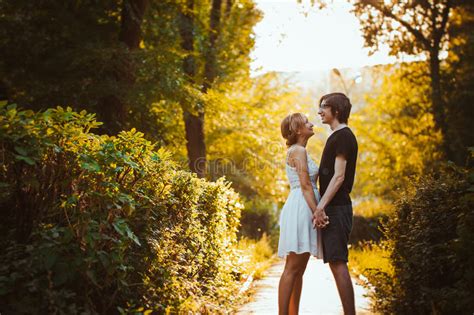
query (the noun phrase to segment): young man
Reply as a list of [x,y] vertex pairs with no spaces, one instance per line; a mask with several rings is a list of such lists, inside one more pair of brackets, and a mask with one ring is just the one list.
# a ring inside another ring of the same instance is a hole
[[[327,140],[320,163],[319,172],[319,184],[322,197],[318,205],[313,218],[313,224],[322,228],[322,235],[324,262],[328,263],[335,279],[345,314],[350,315],[355,314],[354,292],[347,265],[348,259],[348,241],[352,226],[352,203],[349,195],[352,189],[355,173],[358,148],[357,140],[351,130],[347,125],[351,107],[350,100],[342,93],[333,93],[322,96],[318,112],[323,123],[328,124],[333,132]],[[329,224],[325,219],[327,214],[329,218]]]

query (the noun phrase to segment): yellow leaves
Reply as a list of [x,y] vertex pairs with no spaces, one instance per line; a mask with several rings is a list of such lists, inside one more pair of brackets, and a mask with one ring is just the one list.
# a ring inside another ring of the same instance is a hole
[[236,260],[234,264],[235,272],[241,273],[241,278],[244,279],[250,275],[253,274],[256,279],[261,278],[264,272],[271,264],[274,260],[273,251],[270,244],[270,241],[266,234],[262,234],[264,235],[257,241],[245,238],[242,238],[238,243],[235,250],[236,252]]
[[6,115],[7,119],[12,119],[16,116],[17,112],[17,111],[16,107],[13,107],[8,110],[7,109]]
[[422,173],[426,165],[432,163],[437,157],[440,141],[440,133],[434,130],[434,121],[430,109],[431,103],[427,96],[429,92],[429,83],[426,77],[422,75],[425,65],[415,63],[407,65],[401,65],[393,71],[386,69],[387,74],[379,91],[374,91],[366,107],[356,113],[353,118],[352,125],[357,131],[359,143],[359,156],[355,192],[370,195],[378,195],[382,194],[389,198],[395,197],[396,191],[393,187],[403,187],[407,185]]
[[143,307],[139,307],[133,311],[136,312],[140,313],[144,315],[149,315],[153,313],[153,310],[147,309],[146,309]]

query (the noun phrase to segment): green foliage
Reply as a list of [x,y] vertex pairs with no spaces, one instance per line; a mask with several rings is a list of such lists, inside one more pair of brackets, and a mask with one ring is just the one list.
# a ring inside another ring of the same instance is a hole
[[474,26],[474,3],[467,1],[461,1],[462,5],[455,10],[452,15],[452,21],[449,28],[449,34],[450,38],[449,47],[449,54],[446,60],[447,66],[445,72],[444,84],[445,96],[448,101],[446,114],[447,119],[450,123],[450,146],[453,151],[457,151],[460,158],[459,165],[464,165],[469,158],[469,153],[468,148],[474,146],[474,123],[474,112],[471,107],[474,102],[474,34],[472,30]]
[[[117,122],[106,118],[112,117],[121,109],[104,105],[112,97],[118,99],[124,108],[123,114],[116,116],[122,120],[121,129],[137,128],[162,145],[177,146],[184,143],[184,129],[182,121],[182,108],[192,110],[198,104],[205,107],[202,90],[205,59],[210,49],[207,44],[210,33],[209,19],[211,0],[196,2],[194,10],[190,13],[195,20],[193,57],[196,61],[197,75],[191,79],[183,70],[183,61],[187,53],[181,48],[182,40],[179,27],[180,17],[186,9],[185,2],[168,0],[148,1],[142,21],[137,21],[140,32],[138,49],[129,49],[122,39],[122,15],[125,7],[133,5],[129,1],[109,0],[98,3],[89,0],[70,3],[58,0],[46,2],[34,2],[23,0],[0,0],[0,56],[0,93],[4,92],[9,100],[32,109],[46,109],[47,104],[70,106],[77,110],[85,109],[96,114],[104,123],[100,131],[106,131]],[[249,77],[250,61],[250,52],[254,45],[253,28],[261,16],[252,0],[242,0],[237,3],[223,1],[221,23],[215,48],[217,83],[233,82],[236,77]]]
[[224,312],[235,300],[240,274],[236,266],[238,259],[235,252],[236,236],[242,206],[236,193],[222,180],[208,182],[178,168],[170,159],[170,154],[162,149],[158,150],[136,130],[124,131],[113,137],[96,135],[88,132],[99,125],[92,114],[59,107],[42,112],[23,111],[2,102],[0,106],[0,144],[1,156],[0,189],[1,229],[0,288],[1,312],[6,314],[53,313],[108,313],[153,310],[159,313],[194,312],[214,313]]
[[[10,98],[37,108],[49,104],[65,104],[66,99],[71,104],[84,103],[95,107],[96,101],[104,92],[112,90],[117,91],[120,87],[114,86],[114,81],[110,75],[113,68],[110,54],[115,53],[121,57],[126,53],[124,47],[118,45],[117,37],[119,28],[119,3],[115,1],[103,1],[94,5],[90,1],[74,4],[60,1],[40,2],[1,0],[0,5],[1,16],[0,21],[1,42],[0,65],[2,80]],[[116,57],[115,62],[120,63],[122,58]]]
[[[128,1],[83,1],[71,3],[60,1],[39,2],[2,0],[0,4],[0,37],[4,39],[0,43],[0,84],[5,91],[8,99],[31,109],[45,109],[48,104],[68,106],[78,110],[84,109],[98,114],[99,118],[105,122],[100,131],[108,130],[111,125],[117,124],[115,120],[104,120],[118,114],[119,108],[106,106],[107,100],[114,96],[124,105],[122,128],[135,127],[166,143],[177,136],[175,132],[166,128],[167,124],[162,123],[164,118],[176,124],[182,117],[175,115],[177,101],[194,100],[198,97],[194,87],[187,84],[180,69],[181,63],[176,17],[181,10],[175,1],[151,2],[140,26],[142,33],[140,48],[130,50],[121,39],[121,14]],[[150,108],[159,106],[165,99],[170,110],[157,114]]]
[[284,172],[284,162],[286,151],[286,147],[280,133],[280,122],[290,112],[307,112],[310,101],[302,92],[274,73],[268,73],[251,79],[242,77],[232,83],[217,86],[208,92],[207,101],[206,140],[210,164],[209,174],[211,178],[217,178],[224,175],[233,182],[234,187],[249,199],[257,196],[267,201],[282,201],[286,196],[286,176]]
[[369,280],[376,288],[374,296],[376,310],[388,314],[423,314],[427,313],[438,314],[470,314],[474,306],[473,266],[474,258],[472,250],[474,235],[473,189],[474,179],[471,168],[469,173],[451,166],[432,176],[423,177],[412,189],[407,191],[397,204],[397,210],[390,218],[385,227],[393,268],[393,274],[382,271],[373,272]]
[[[311,102],[303,92],[298,90],[275,73],[268,73],[251,79],[242,77],[231,83],[218,85],[208,91],[206,99],[206,143],[208,152],[209,168],[209,178],[214,179],[224,176],[232,183],[232,187],[245,197],[245,208],[242,213],[242,221],[241,234],[247,237],[258,239],[265,233],[274,241],[278,217],[277,211],[279,204],[287,197],[287,182],[284,165],[286,147],[280,132],[280,122],[290,112],[308,112]],[[316,146],[320,151],[323,144],[320,140]],[[314,153],[318,150],[309,149]]]
[[424,173],[437,167],[437,163],[441,158],[440,150],[441,136],[435,127],[432,113],[430,109],[429,86],[425,74],[427,65],[423,63],[399,64],[386,70],[389,74],[385,77],[379,93],[368,97],[368,105],[353,115],[352,123],[359,137],[359,149],[361,153],[359,157],[357,177],[354,189],[354,193],[360,196],[379,197],[390,200],[395,200],[402,189],[409,186],[411,182],[416,181]]
[[242,213],[240,233],[241,235],[255,239],[259,239],[266,234],[270,236],[270,238],[278,237],[278,213],[275,204],[268,201],[266,202],[258,198],[253,198],[255,199],[245,201],[245,207]]
[[[137,22],[140,31],[138,48],[131,49],[120,39],[123,31],[122,14],[130,1],[84,1],[69,3],[57,0],[46,2],[0,0],[0,37],[6,39],[0,42],[0,94],[5,92],[8,99],[22,106],[37,110],[51,104],[71,107],[75,110],[86,110],[95,114],[103,123],[97,133],[136,128],[161,147],[168,148],[176,164],[187,165],[185,130],[183,110],[195,114],[197,109],[205,111],[206,158],[210,160],[211,168],[225,160],[235,161],[235,168],[227,171],[211,171],[208,178],[214,180],[225,175],[237,191],[252,200],[256,195],[265,202],[282,198],[286,181],[274,185],[274,161],[267,151],[268,146],[275,142],[282,143],[278,131],[280,120],[293,100],[294,95],[286,85],[276,83],[275,74],[250,79],[250,52],[254,45],[253,28],[262,16],[253,0],[222,1],[220,22],[217,30],[211,30],[210,19],[212,0],[196,1],[189,13],[186,1],[148,1],[142,21]],[[183,70],[183,62],[190,52],[182,48],[181,17],[186,12],[193,20],[192,58],[195,63],[195,74],[192,78]],[[211,63],[216,77],[210,82],[206,82],[205,63]],[[84,167],[92,170],[99,166],[93,161],[82,161]],[[217,38],[213,47],[208,46],[212,31]],[[118,105],[106,101],[113,97],[123,106],[123,114]],[[280,153],[274,155],[276,162],[281,163],[280,155],[285,151],[282,145]],[[283,179],[284,174],[281,167],[276,173]],[[211,49],[213,57],[208,61]]]
[[280,133],[280,124],[282,119],[291,110],[297,110],[298,104],[294,104],[299,101],[294,90],[283,81],[280,81],[274,72],[250,80],[243,78],[230,84],[218,87],[208,92],[208,118],[206,122],[208,152],[210,164],[209,176],[214,179],[224,175],[231,181],[236,189],[248,198],[259,196],[266,200],[278,201],[285,195],[286,180],[284,172],[284,161],[286,149]]

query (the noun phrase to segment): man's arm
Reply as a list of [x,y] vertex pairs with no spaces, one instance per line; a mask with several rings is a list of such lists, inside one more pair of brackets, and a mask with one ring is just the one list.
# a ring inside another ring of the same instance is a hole
[[337,155],[335,162],[335,172],[325,192],[317,206],[314,217],[313,221],[313,225],[317,227],[317,223],[321,220],[320,218],[324,213],[326,207],[334,197],[335,195],[342,185],[344,179],[347,162],[346,158],[342,155]]

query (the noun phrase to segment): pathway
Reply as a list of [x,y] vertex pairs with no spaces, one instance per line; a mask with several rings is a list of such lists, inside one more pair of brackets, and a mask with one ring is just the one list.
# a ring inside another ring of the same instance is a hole
[[[300,314],[335,315],[343,314],[341,305],[333,277],[328,265],[324,265],[321,260],[311,258],[308,264],[303,280],[303,288],[300,305]],[[271,267],[267,272],[265,278],[256,282],[256,292],[253,297],[253,301],[246,304],[239,310],[238,315],[250,314],[263,315],[278,314],[278,307],[277,303],[279,279],[284,267],[283,259]],[[355,294],[357,314],[362,315],[374,314],[369,311],[370,300],[364,296],[366,290],[353,279]]]

